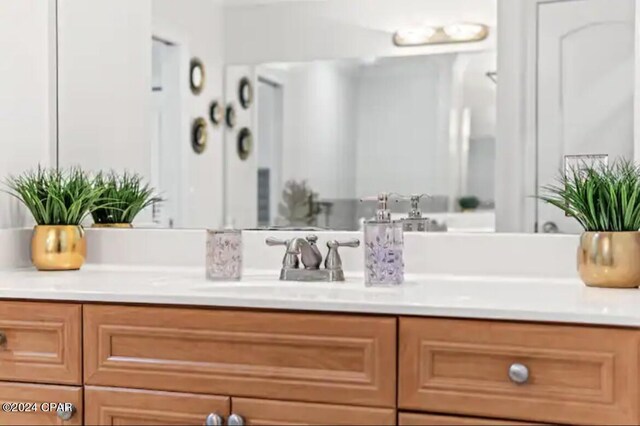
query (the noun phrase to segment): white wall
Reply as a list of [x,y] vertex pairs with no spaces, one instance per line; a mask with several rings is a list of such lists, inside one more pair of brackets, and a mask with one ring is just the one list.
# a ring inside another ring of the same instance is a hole
[[496,101],[497,85],[485,73],[497,70],[497,51],[488,51],[483,52],[466,54],[466,66],[463,79],[463,104],[470,112],[470,129],[468,147],[468,174],[466,180],[466,191],[463,195],[476,195],[483,201],[495,201],[495,149],[496,127]]
[[150,137],[151,31],[150,0],[58,0],[59,47],[58,52],[59,86],[59,120],[60,142],[59,151],[60,167],[79,165],[88,170],[110,169],[135,171],[149,178],[150,172]]
[[491,137],[481,138],[483,137],[470,139],[469,150],[467,195],[472,195],[476,196],[482,201],[493,201],[495,197],[495,177],[494,173],[495,165],[495,138]]
[[444,195],[448,193],[449,122],[452,87],[452,69],[456,55],[431,55],[429,56],[381,59],[373,62],[357,60],[321,61],[298,64],[261,66],[257,72],[262,75],[272,75],[284,85],[284,110],[283,179],[307,180],[313,190],[318,192],[323,199],[353,199],[383,191]]
[[[215,98],[222,102],[224,55],[223,15],[221,6],[209,0],[91,0],[59,0],[60,51],[59,56],[60,78],[60,162],[62,166],[79,165],[91,170],[103,169],[132,170],[151,178],[151,67],[152,35],[179,46],[182,64],[179,101],[181,105],[180,136],[175,141],[179,146],[176,162],[180,163],[181,216],[175,226],[190,227],[216,227],[222,225],[223,183],[223,141],[222,128],[213,128],[208,118],[209,105]],[[206,150],[199,156],[190,147],[191,123],[198,117],[204,117],[209,124],[209,142]],[[188,69],[190,57],[199,57],[205,65],[206,80],[203,92],[196,97],[189,89]]]
[[[182,139],[175,142],[182,145],[182,176],[181,189],[183,196],[182,220],[176,226],[187,227],[220,227],[223,223],[223,148],[223,126],[213,127],[208,117],[209,105],[215,99],[223,103],[224,54],[224,23],[222,7],[214,1],[206,0],[151,0],[152,22],[152,35],[175,43],[183,49],[182,55],[187,67],[191,57],[199,57],[204,64],[206,75],[204,90],[197,97],[190,92],[188,74],[182,81]],[[198,117],[204,117],[208,124],[208,146],[202,154],[198,155],[191,149],[190,141],[191,123]]]
[[256,102],[248,109],[241,108],[238,98],[238,83],[244,76],[252,80],[255,88],[255,78],[253,68],[248,66],[230,66],[226,68],[225,85],[225,92],[228,96],[227,103],[234,105],[236,112],[237,122],[234,128],[225,127],[224,172],[225,180],[224,203],[224,224],[240,228],[255,227],[258,219],[257,208],[257,179],[258,159],[257,150],[255,146],[248,158],[241,160],[237,152],[237,137],[242,128],[247,127],[253,132],[254,144],[258,137],[255,124],[256,118],[255,109]]
[[[421,55],[449,52],[481,51],[495,47],[495,28],[491,31],[490,39],[480,43],[475,43],[407,48],[398,48],[392,44],[392,34],[398,29],[427,24],[432,25],[441,25],[459,21],[480,22],[495,27],[496,11],[496,0],[474,0],[472,8],[467,0],[393,0],[326,0],[322,1],[298,2],[288,1],[279,3],[253,4],[226,2],[225,19],[226,63],[243,65],[278,62],[295,63],[320,60],[353,58],[368,59],[396,56]],[[339,196],[346,196],[352,179],[348,174],[337,187],[331,181],[315,173],[323,167],[330,171],[337,161],[348,161],[350,154],[346,152],[329,162],[327,141],[315,146],[313,156],[307,157],[298,155],[296,162],[307,165],[304,173],[295,175],[320,183],[311,186],[328,194],[341,192]],[[450,166],[447,158],[443,161],[436,161],[437,174],[448,173]],[[375,187],[377,191],[389,185],[388,179],[359,190],[369,192]],[[450,105],[446,102],[439,102],[438,109],[440,115],[448,115]],[[227,173],[227,180],[242,184],[246,178]],[[446,98],[450,97],[451,84],[444,84],[440,88]],[[444,139],[449,138],[449,129],[442,127],[436,132]],[[449,155],[447,146],[435,158],[444,158]],[[317,133],[319,137],[331,136],[323,127]],[[246,187],[234,185],[236,191],[242,192]],[[448,117],[440,122],[448,123]],[[335,143],[337,135],[331,135]],[[356,168],[357,158],[352,167]],[[353,176],[354,183],[359,179]],[[228,145],[235,143],[227,140]],[[250,205],[254,202],[247,200]]]
[[493,35],[487,41],[480,43],[409,48],[396,48],[392,42],[392,35],[397,29],[426,24],[441,25],[456,22],[481,22],[494,26],[496,15],[496,0],[472,0],[473,8],[470,0],[327,0],[323,1],[292,1],[262,5],[244,5],[233,7],[230,1],[225,16],[227,46],[226,59],[229,64],[251,64],[280,61],[285,62],[296,62],[325,59],[350,58],[372,56],[392,56],[478,50],[482,50],[495,44],[495,39]]
[[[4,181],[7,175],[21,173],[26,170],[36,168],[39,164],[46,166],[55,163],[55,15],[54,2],[47,0],[0,0],[0,50],[2,57],[0,64],[0,141],[2,148],[0,158],[0,180]],[[14,199],[0,192],[0,228],[23,226],[31,222],[30,218]]]
[[482,52],[464,54],[467,60],[467,64],[464,74],[463,88],[464,106],[470,109],[471,119],[471,131],[470,135],[471,139],[478,138],[495,137],[496,131],[496,102],[497,84],[492,81],[485,73],[497,70],[497,53],[494,49]]
[[355,159],[356,115],[357,65],[349,62],[317,62],[295,65],[290,68],[284,88],[284,106],[283,183],[290,179],[308,181],[310,187],[323,199],[355,198]]
[[496,189],[495,199],[496,207],[496,231],[501,232],[533,232],[534,218],[526,213],[535,211],[535,200],[529,197],[534,189],[527,180],[526,175],[535,176],[535,169],[531,168],[527,161],[527,157],[534,157],[534,152],[527,151],[526,147],[530,140],[534,123],[530,118],[534,115],[534,105],[526,100],[535,98],[535,62],[529,59],[535,57],[535,46],[532,42],[535,32],[536,0],[519,1],[498,0],[498,23],[500,30],[498,34],[498,73],[499,83],[497,89]]
[[374,195],[382,191],[409,193],[428,193],[432,195],[446,195],[448,191],[448,147],[449,113],[451,105],[451,74],[455,55],[433,55],[422,57],[387,59],[363,68],[359,84],[358,98],[357,165],[356,192],[358,196]]

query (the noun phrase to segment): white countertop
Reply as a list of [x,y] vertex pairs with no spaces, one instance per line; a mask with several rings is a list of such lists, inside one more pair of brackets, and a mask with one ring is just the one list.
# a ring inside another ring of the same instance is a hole
[[405,285],[392,288],[365,288],[362,277],[350,275],[345,283],[313,283],[281,282],[277,280],[277,272],[246,272],[242,282],[212,282],[204,280],[204,269],[180,268],[88,266],[77,272],[38,272],[32,269],[24,269],[0,271],[0,299],[19,299],[119,303],[186,305],[220,307],[278,309],[293,310],[495,319],[594,324],[640,327],[640,290],[616,290],[588,288],[576,279],[536,279],[432,275],[408,276]]

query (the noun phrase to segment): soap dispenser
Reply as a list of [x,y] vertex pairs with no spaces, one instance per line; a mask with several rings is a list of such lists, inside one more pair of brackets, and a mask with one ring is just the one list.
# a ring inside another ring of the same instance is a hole
[[401,219],[403,226],[403,230],[406,232],[429,232],[431,222],[429,218],[423,217],[419,205],[421,199],[429,196],[426,194],[413,194],[409,196],[401,196],[395,201],[398,202],[401,200],[406,200],[410,201],[410,210],[408,213],[408,217]]
[[384,286],[399,285],[404,282],[403,235],[403,225],[401,221],[392,221],[390,212],[388,207],[390,194],[381,192],[377,197],[368,197],[361,199],[361,202],[368,201],[377,201],[377,208],[375,218],[364,222],[365,268],[365,286]]

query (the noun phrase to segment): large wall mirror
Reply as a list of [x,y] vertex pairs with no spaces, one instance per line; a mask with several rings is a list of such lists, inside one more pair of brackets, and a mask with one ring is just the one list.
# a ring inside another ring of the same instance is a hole
[[[47,100],[39,116],[48,123],[40,132],[48,142],[31,163],[64,166],[79,165],[91,171],[109,169],[135,171],[145,176],[166,201],[140,215],[136,227],[193,228],[232,226],[243,228],[314,227],[356,231],[376,206],[360,203],[360,198],[382,192],[430,195],[422,199],[421,210],[453,232],[538,231],[577,232],[570,220],[534,199],[541,186],[551,183],[568,157],[595,155],[636,158],[634,130],[635,58],[635,0],[327,0],[323,1],[207,0],[51,0],[39,16],[36,1],[9,0],[16,12],[43,22],[48,30],[31,34],[49,43],[43,51],[45,70],[24,86],[26,97]],[[207,138],[206,149],[198,153],[192,148],[192,125],[199,116]],[[195,95],[191,86],[193,57],[206,75],[206,82]],[[393,217],[404,217],[410,209],[407,200],[391,203]],[[30,164],[8,160],[8,171],[16,173]],[[16,218],[0,225],[22,225],[12,205],[2,206]],[[16,120],[15,134],[33,131]],[[226,108],[234,109],[233,126],[226,121]],[[213,102],[217,105],[216,124],[209,119]],[[32,96],[34,83],[44,96]],[[35,58],[29,68],[41,70]]]

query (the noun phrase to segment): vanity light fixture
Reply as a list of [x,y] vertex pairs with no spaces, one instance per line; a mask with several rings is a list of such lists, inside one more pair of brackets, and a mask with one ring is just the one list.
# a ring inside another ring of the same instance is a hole
[[426,45],[456,43],[476,42],[484,40],[489,36],[489,27],[483,24],[475,23],[456,23],[454,24],[438,27],[431,27],[429,26],[399,30],[393,35],[393,42],[396,46],[401,47],[422,46]]
[[488,34],[488,27],[484,25],[475,23],[457,23],[455,24],[449,25],[442,27],[443,33],[453,41],[461,42],[476,41],[481,40],[486,38]]
[[417,28],[409,28],[396,31],[393,40],[397,46],[414,46],[418,45],[429,44],[431,39],[436,33],[438,29],[431,27],[421,27]]

